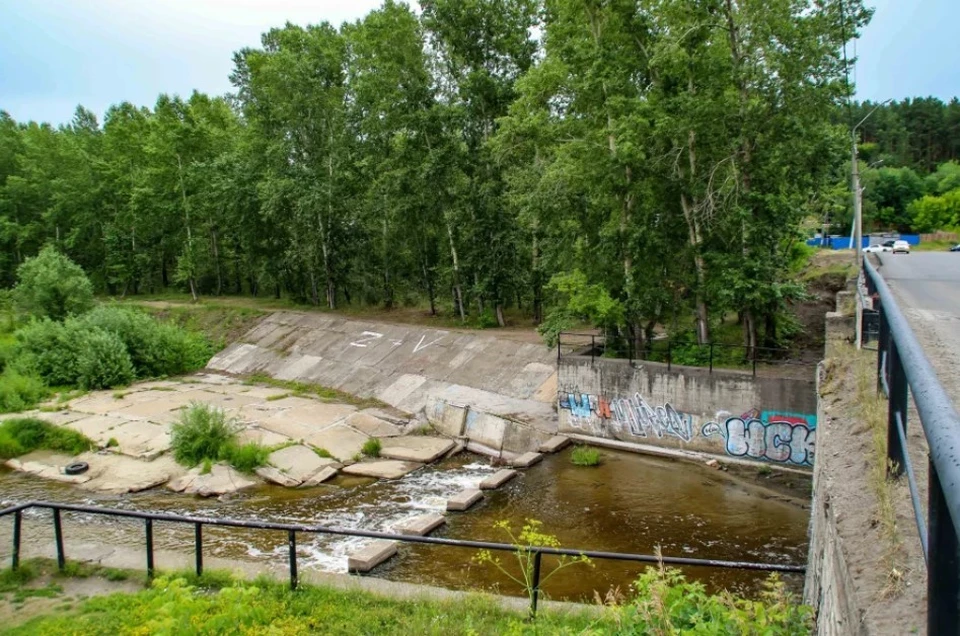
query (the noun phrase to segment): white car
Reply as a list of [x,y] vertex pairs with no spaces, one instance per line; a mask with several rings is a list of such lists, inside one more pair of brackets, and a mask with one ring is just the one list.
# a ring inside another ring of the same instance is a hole
[[863,248],[864,253],[889,252],[893,248],[878,244],[874,244],[867,247]]
[[895,254],[899,253],[903,253],[910,254],[910,247],[909,243],[903,240],[896,240],[893,245],[892,252]]

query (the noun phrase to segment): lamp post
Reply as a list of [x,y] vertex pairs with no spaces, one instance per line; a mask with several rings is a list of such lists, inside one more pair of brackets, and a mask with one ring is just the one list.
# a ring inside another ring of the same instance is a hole
[[857,153],[857,130],[875,111],[894,100],[888,99],[876,106],[858,123],[851,129],[852,151],[852,185],[854,212],[854,240],[855,260],[858,270],[862,269],[862,190],[860,186]]

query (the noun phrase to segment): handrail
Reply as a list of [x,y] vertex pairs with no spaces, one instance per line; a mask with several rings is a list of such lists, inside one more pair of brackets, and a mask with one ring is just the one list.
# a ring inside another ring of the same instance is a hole
[[[913,507],[927,568],[928,634],[960,634],[960,416],[942,385],[888,285],[870,259],[863,259],[864,278],[870,294],[877,294],[879,301],[880,328],[877,366],[878,388],[888,396],[888,477],[897,478],[906,472]],[[929,448],[928,469],[929,473],[927,519],[924,523],[920,500],[906,442],[909,386]]]
[[[23,511],[35,508],[45,508],[53,511],[58,565],[61,570],[66,566],[60,512],[65,511],[119,517],[143,519],[146,523],[147,574],[152,576],[154,567],[153,548],[153,521],[192,524],[196,528],[195,554],[197,575],[202,574],[202,529],[203,525],[282,531],[288,532],[290,578],[291,588],[296,589],[299,583],[297,571],[296,533],[321,534],[392,540],[402,542],[513,552],[532,552],[538,564],[542,555],[585,557],[596,559],[711,567],[777,572],[805,573],[806,565],[781,564],[636,554],[539,546],[524,546],[493,542],[440,538],[315,525],[293,524],[220,518],[199,517],[41,501],[31,501],[0,510],[0,517],[14,515],[12,569],[19,568],[22,515]],[[539,591],[539,567],[535,567],[530,613],[535,615]]]

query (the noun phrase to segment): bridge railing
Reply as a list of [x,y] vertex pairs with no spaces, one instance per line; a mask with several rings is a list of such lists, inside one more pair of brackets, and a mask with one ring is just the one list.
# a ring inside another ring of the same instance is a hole
[[[906,473],[916,522],[927,568],[928,634],[960,634],[960,488],[960,418],[887,284],[868,257],[864,261],[863,272],[868,292],[879,300],[879,325],[877,386],[888,398],[887,448],[888,452],[888,478],[899,478]],[[927,467],[929,477],[926,518],[918,491],[915,473],[907,445],[908,393],[912,393],[923,431],[929,447]]]
[[287,538],[290,587],[295,590],[299,586],[297,534],[320,534],[391,540],[406,543],[532,554],[534,558],[533,565],[530,613],[535,616],[540,594],[541,562],[543,555],[583,557],[595,559],[689,566],[713,567],[773,572],[804,573],[807,566],[795,564],[781,564],[622,553],[537,546],[525,546],[501,543],[408,535],[366,530],[221,518],[208,518],[40,501],[32,501],[0,510],[0,517],[13,516],[13,540],[11,568],[17,570],[20,564],[23,511],[34,509],[48,509],[52,511],[58,569],[63,570],[66,564],[62,512],[73,512],[114,517],[142,519],[144,523],[146,568],[148,576],[153,576],[155,568],[153,540],[154,534],[154,522],[163,522],[193,525],[195,569],[198,576],[203,573],[203,527],[208,526],[253,529],[283,532]]

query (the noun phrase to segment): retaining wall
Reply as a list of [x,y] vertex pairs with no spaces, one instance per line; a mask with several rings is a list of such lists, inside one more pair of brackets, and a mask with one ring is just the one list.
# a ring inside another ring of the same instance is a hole
[[675,366],[669,368],[664,364],[565,355],[559,366],[557,402],[560,432],[580,434],[794,466],[813,466],[817,424],[816,409],[815,369],[810,367],[810,379],[755,377],[748,373]]

